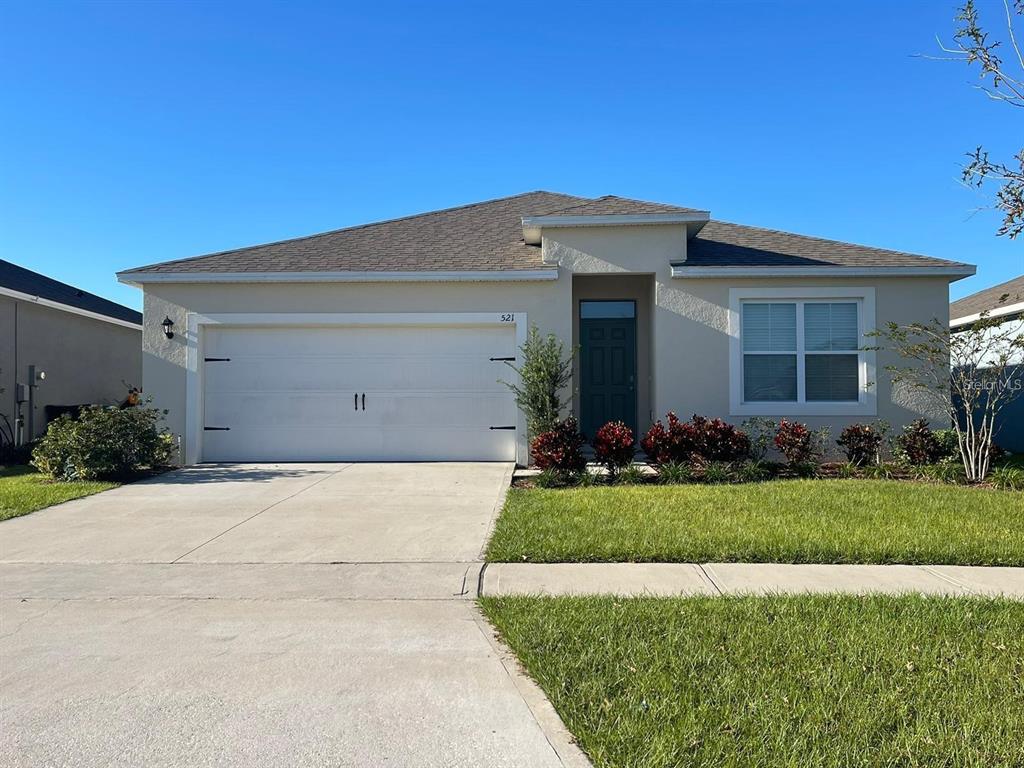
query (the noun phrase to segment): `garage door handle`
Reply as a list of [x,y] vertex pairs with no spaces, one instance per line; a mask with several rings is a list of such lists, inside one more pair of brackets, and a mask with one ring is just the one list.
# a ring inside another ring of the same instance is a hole
[[363,393],[361,397],[362,401],[362,410],[365,411],[366,399],[365,393]]
[[358,393],[354,393],[354,410],[358,411]]

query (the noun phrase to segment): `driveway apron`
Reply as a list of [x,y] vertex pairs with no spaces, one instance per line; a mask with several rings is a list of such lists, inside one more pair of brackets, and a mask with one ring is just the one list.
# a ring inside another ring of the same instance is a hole
[[482,549],[512,469],[506,464],[335,464],[206,466],[187,469],[0,523],[0,764],[15,766],[552,766],[585,764],[545,703],[499,647],[473,604]]

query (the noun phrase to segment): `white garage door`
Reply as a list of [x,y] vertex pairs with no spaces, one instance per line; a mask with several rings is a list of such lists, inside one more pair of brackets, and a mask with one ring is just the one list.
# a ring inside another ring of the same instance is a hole
[[207,328],[203,339],[203,461],[429,460],[514,461],[517,411],[511,391],[498,381],[515,374],[498,359],[515,356],[515,335],[512,326],[427,326],[281,327]]

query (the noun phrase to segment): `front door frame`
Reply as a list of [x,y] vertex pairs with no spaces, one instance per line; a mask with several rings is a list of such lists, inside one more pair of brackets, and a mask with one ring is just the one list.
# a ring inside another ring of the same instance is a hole
[[[192,465],[202,461],[203,409],[202,395],[203,387],[202,374],[203,330],[209,325],[238,326],[297,326],[312,325],[345,326],[377,325],[490,325],[514,328],[516,355],[526,342],[529,327],[527,312],[510,311],[482,313],[223,313],[206,315],[193,312],[187,313],[186,350],[186,376],[184,465]],[[525,417],[521,410],[517,409],[516,436],[516,464],[526,465],[529,458]],[[515,383],[521,383],[516,372],[510,369],[507,374]]]
[[[579,342],[579,354],[580,358],[578,368],[580,379],[579,393],[580,411],[580,428],[583,429],[585,423],[584,414],[586,399],[584,368],[585,361],[584,356],[586,340],[584,331],[586,319],[582,317],[582,308],[584,303],[629,303],[633,305],[632,318],[619,318],[617,319],[630,321],[632,326],[632,369],[631,374],[632,418],[628,424],[633,429],[635,437],[639,435],[639,401],[637,389],[638,379],[638,360],[639,354],[638,323],[639,303],[636,298],[581,298],[577,300],[575,308]],[[612,320],[616,318],[593,318],[597,320],[604,319]],[[594,435],[587,435],[592,439]]]

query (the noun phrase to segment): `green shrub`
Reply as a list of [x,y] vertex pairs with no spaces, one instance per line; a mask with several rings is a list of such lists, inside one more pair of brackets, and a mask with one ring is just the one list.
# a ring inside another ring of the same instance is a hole
[[870,479],[886,480],[895,478],[898,474],[898,470],[894,465],[885,463],[879,464],[870,464],[862,467],[863,477]]
[[86,406],[75,419],[65,415],[51,423],[47,431],[33,452],[31,465],[58,480],[126,479],[145,469],[161,468],[169,465],[175,451],[173,435],[158,426],[166,412],[144,407]]
[[792,463],[790,467],[796,475],[802,478],[814,478],[819,476],[820,472],[820,467],[816,461],[811,460]]
[[505,363],[519,374],[519,382],[501,381],[513,391],[517,405],[526,417],[528,433],[533,437],[557,428],[565,404],[562,399],[572,378],[573,354],[565,355],[564,345],[553,333],[543,337],[535,325],[531,325],[527,339],[521,348],[523,363],[518,367],[511,362]]
[[960,450],[956,430],[951,428],[934,430],[932,434],[938,442],[939,448],[938,460],[947,459],[960,459]]
[[770,479],[772,474],[770,469],[764,462],[758,461],[748,461],[740,464],[736,471],[737,478],[742,482],[761,482]]
[[636,485],[646,483],[647,475],[638,465],[632,464],[619,471],[615,477],[615,482],[624,485]]
[[567,486],[569,480],[567,474],[558,470],[548,468],[541,471],[534,477],[534,481],[537,487],[542,488],[558,488]]
[[574,484],[578,487],[591,487],[597,484],[599,477],[588,469],[585,468],[575,475],[573,477]]
[[722,462],[710,462],[704,467],[702,475],[704,482],[715,484],[727,483],[733,480],[732,468],[729,464]]
[[967,480],[963,464],[957,460],[948,459],[935,464],[915,467],[915,477],[920,480],[956,484],[966,484]]
[[997,488],[1004,490],[1019,491],[1024,491],[1024,469],[1019,467],[1007,466],[1001,466],[992,469],[988,477],[989,482]]
[[857,464],[851,461],[838,464],[835,468],[836,477],[842,479],[850,479],[857,478],[861,475],[860,468]]
[[663,484],[680,484],[692,481],[692,469],[686,464],[678,462],[668,462],[657,466],[658,476],[658,481]]

